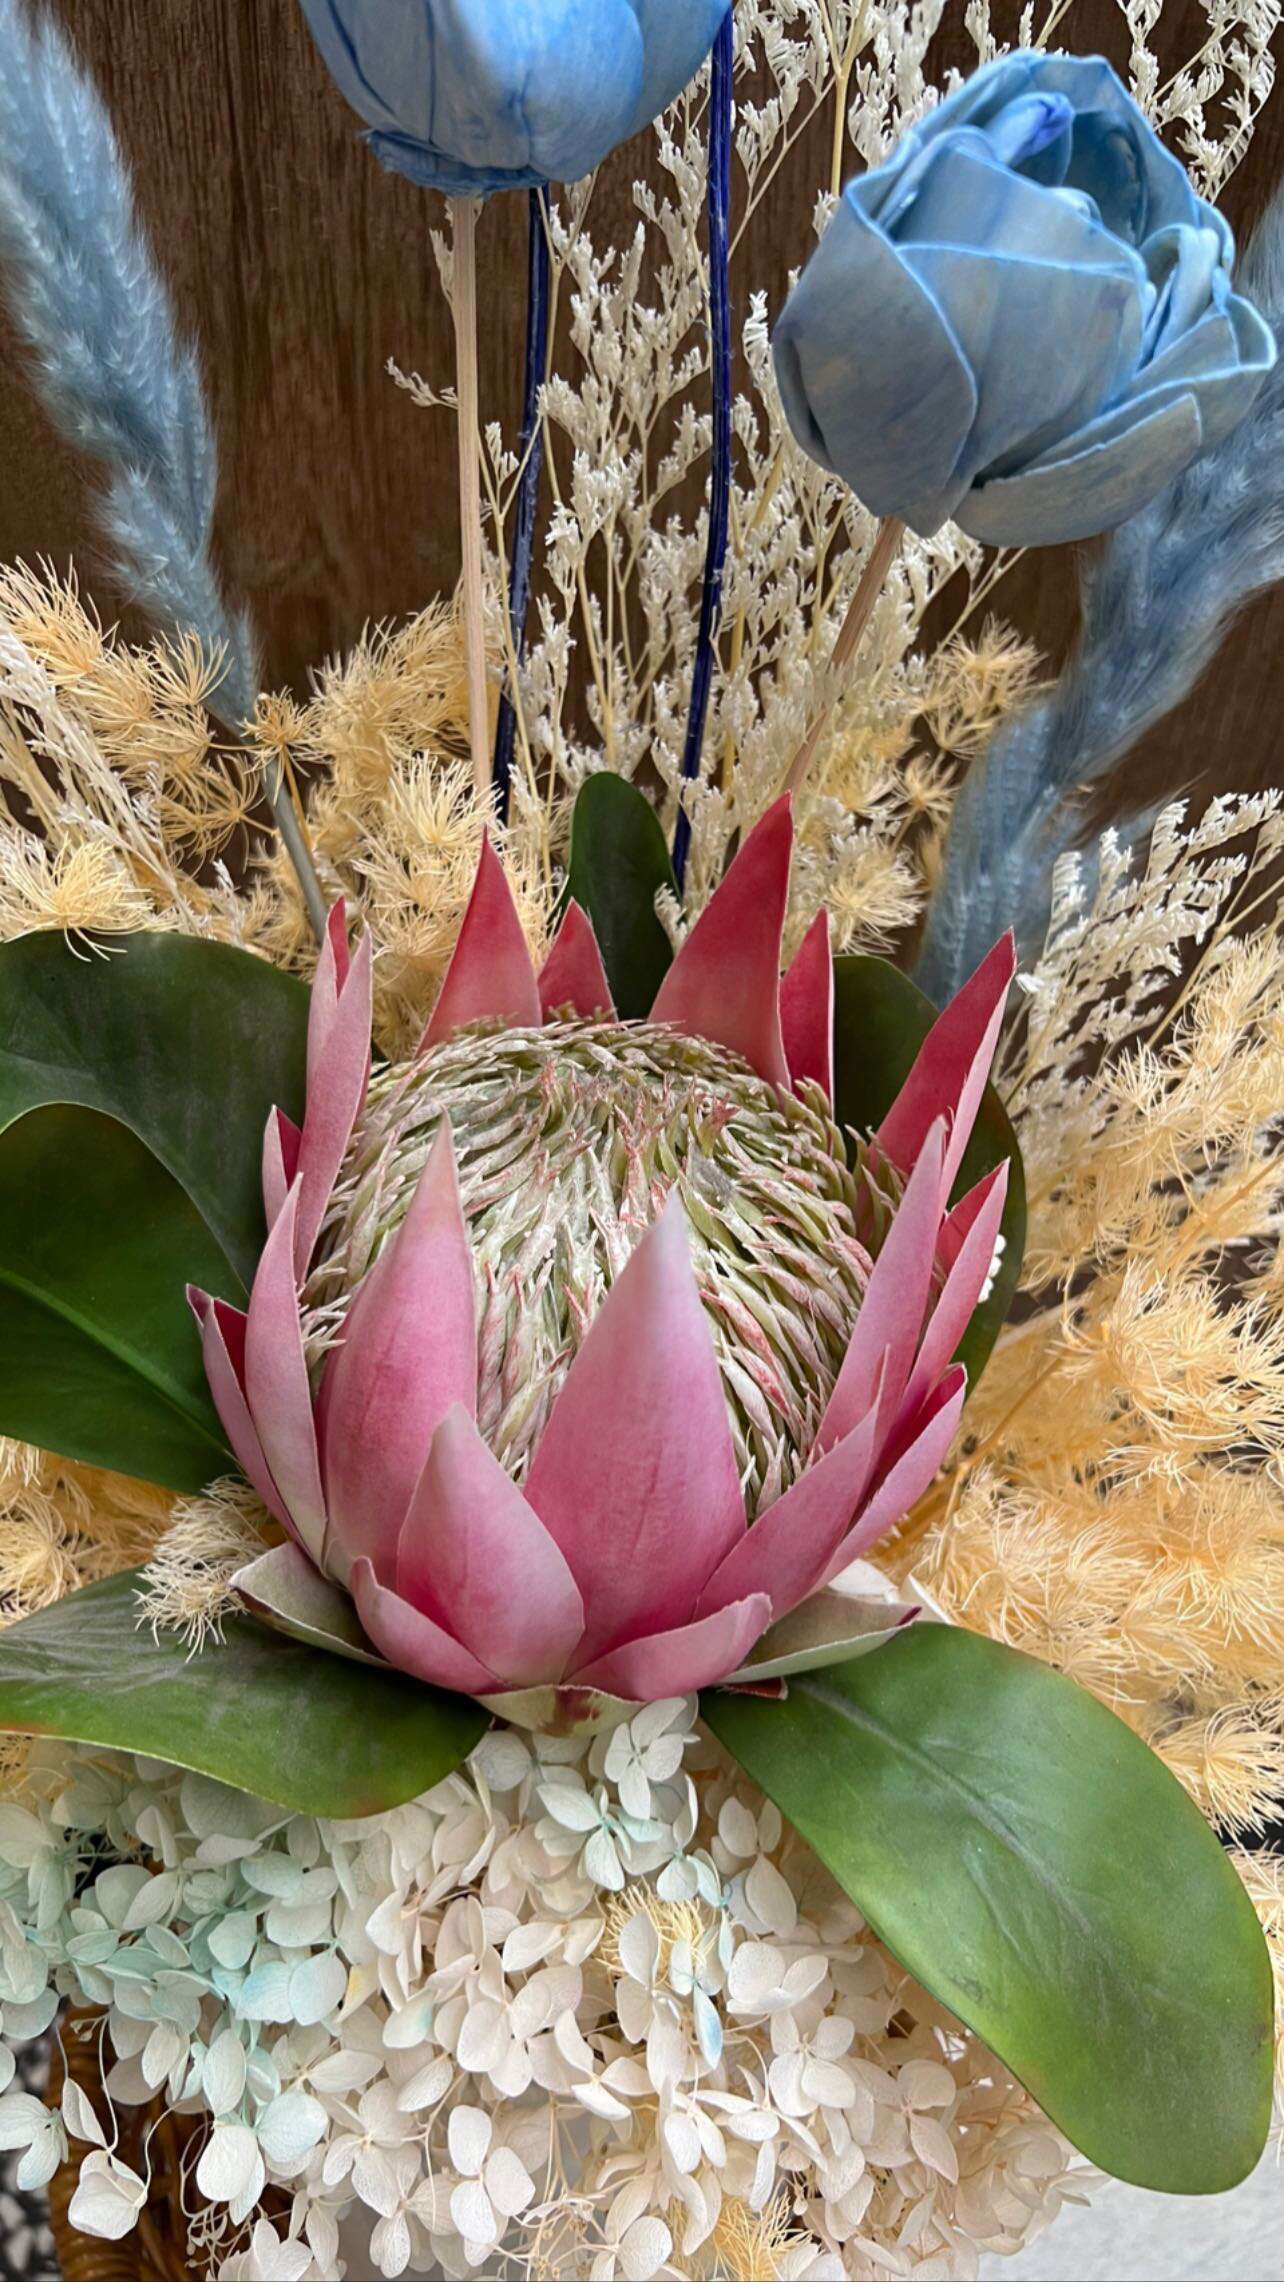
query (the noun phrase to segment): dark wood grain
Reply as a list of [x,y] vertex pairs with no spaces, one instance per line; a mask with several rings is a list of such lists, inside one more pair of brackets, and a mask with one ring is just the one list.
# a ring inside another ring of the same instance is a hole
[[[445,379],[450,369],[449,325],[427,237],[441,203],[380,170],[359,142],[355,123],[314,51],[297,0],[55,0],[104,90],[137,175],[139,201],[185,320],[202,345],[222,448],[219,545],[229,581],[257,614],[271,681],[304,684],[309,667],[352,640],[367,621],[409,612],[455,579],[454,442],[448,417],[420,411],[385,375],[387,357]],[[1252,609],[1182,718],[1155,731],[1134,765],[1159,783],[1268,781],[1284,772],[1275,750],[1284,601],[1278,594]],[[118,601],[97,571],[84,468],[50,432],[26,385],[21,355],[0,322],[0,558],[73,560],[109,618]],[[522,358],[525,202],[495,200],[483,217],[483,400],[490,411],[513,418]],[[742,275],[764,282],[777,305],[824,162],[801,146],[755,230]],[[1056,660],[1073,634],[1073,568],[1064,551],[1028,557],[1003,590],[1002,605]],[[1237,230],[1251,223],[1284,166],[1284,91],[1280,91],[1224,201]],[[1114,0],[1079,0],[1072,18],[1074,46],[1120,54],[1120,12]],[[608,165],[598,225],[626,219],[644,146],[631,146]],[[1163,20],[1174,54],[1188,52],[1195,0],[1170,0]],[[962,61],[961,0],[952,0],[940,52]]]

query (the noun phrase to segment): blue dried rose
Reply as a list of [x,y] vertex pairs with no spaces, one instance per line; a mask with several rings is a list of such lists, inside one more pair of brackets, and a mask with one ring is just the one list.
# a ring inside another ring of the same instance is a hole
[[695,75],[710,49],[732,0],[301,0],[315,39],[344,97],[368,123],[373,151],[389,167],[451,196],[481,198],[502,190],[579,179],[659,115]]
[[987,66],[908,134],[884,164],[850,184],[775,331],[775,364],[790,425],[804,450],[847,482],[867,508],[928,536],[950,518],[983,542],[1023,546],[1083,539],[1128,518],[1239,422],[1276,357],[1272,332],[1250,302],[1232,291],[1233,238],[1221,215],[1197,194],[1104,59],[1018,53]]

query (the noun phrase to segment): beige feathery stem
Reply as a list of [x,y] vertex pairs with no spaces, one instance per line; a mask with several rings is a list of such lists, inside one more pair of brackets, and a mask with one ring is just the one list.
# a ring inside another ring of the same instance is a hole
[[460,511],[464,628],[468,680],[470,745],[475,789],[479,803],[485,806],[490,802],[491,768],[484,606],[477,330],[476,247],[478,201],[454,197],[450,201],[454,259],[453,286],[458,414]]
[[[277,831],[295,872],[308,918],[318,942],[324,941],[328,909],[319,880],[306,827],[296,806],[283,755],[278,753],[267,759],[257,756]],[[250,741],[252,725],[229,720],[212,704],[210,710],[242,752],[255,759]]]
[[804,784],[822,734],[840,691],[840,678],[856,651],[889,570],[899,550],[905,526],[896,518],[886,517],[880,523],[845,620],[834,647],[826,677],[826,695],[789,770],[783,789],[797,794]]

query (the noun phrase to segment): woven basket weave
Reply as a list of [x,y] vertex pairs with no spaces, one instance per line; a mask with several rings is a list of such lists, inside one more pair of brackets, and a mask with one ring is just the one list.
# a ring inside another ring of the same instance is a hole
[[[181,2209],[183,2158],[197,2125],[190,2118],[171,2116],[159,2102],[147,2108],[118,2110],[121,2132],[118,2153],[143,2176],[150,2161],[153,2192],[136,2231],[118,2244],[84,2237],[71,2226],[67,2212],[77,2184],[80,2157],[75,2156],[56,2173],[49,2190],[51,2224],[64,2282],[206,2282],[209,2270],[204,2260],[193,2265],[187,2255],[187,2225]],[[72,2014],[64,2024],[63,2042],[69,2074],[92,2102],[101,2091],[97,2038],[87,2040],[76,2032],[97,2017],[91,2013]],[[61,2096],[64,2078],[63,2050],[55,2043],[51,2057],[48,2100],[55,2107]],[[142,2146],[150,2131],[146,2158]]]

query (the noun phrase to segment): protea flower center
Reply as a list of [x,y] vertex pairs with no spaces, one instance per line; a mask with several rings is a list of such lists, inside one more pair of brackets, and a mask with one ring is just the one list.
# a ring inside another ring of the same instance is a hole
[[697,1283],[715,1343],[749,1513],[769,1503],[801,1473],[845,1353],[871,1266],[857,1233],[859,1185],[818,1087],[802,1097],[768,1086],[730,1051],[657,1025],[583,1019],[512,1031],[478,1026],[374,1076],[320,1238],[304,1310],[310,1346],[317,1357],[339,1330],[355,1291],[405,1214],[443,1115],[449,1116],[477,1277],[480,1371],[477,1424],[513,1479],[522,1480],[559,1388],[607,1290],[675,1188],[685,1204]]

